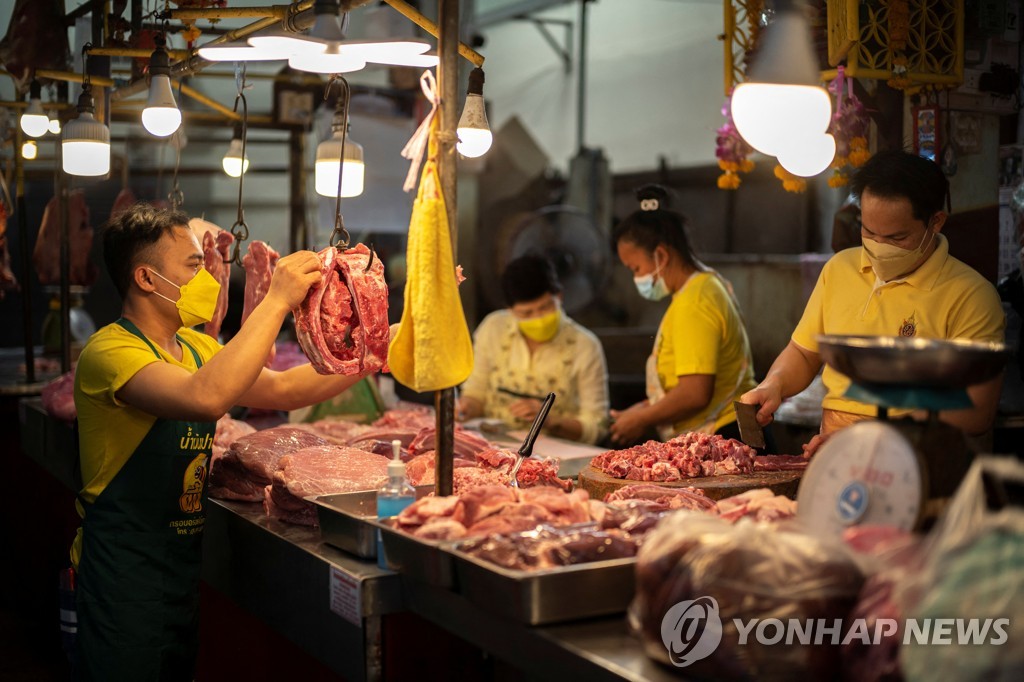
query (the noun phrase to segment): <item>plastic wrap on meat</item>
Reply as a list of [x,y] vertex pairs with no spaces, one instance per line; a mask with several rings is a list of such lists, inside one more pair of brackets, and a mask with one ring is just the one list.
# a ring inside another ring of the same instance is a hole
[[[246,276],[246,280],[241,323],[243,324],[250,314],[263,300],[269,290],[274,270],[280,255],[265,242],[256,240],[250,243],[248,250],[242,261]],[[272,347],[264,366],[270,367],[273,362],[276,350]]]
[[387,458],[357,449],[332,445],[324,445],[300,449],[282,457],[279,461],[272,483],[264,490],[264,504],[267,514],[289,522],[304,525],[318,525],[315,506],[303,499],[310,496],[369,490],[373,490],[381,486],[387,478]]
[[[672,662],[665,638],[674,638],[672,652],[683,652],[690,632],[679,630],[687,621],[679,620],[664,634],[666,613],[681,602],[713,597],[721,624],[721,642],[705,659],[692,661],[685,671],[695,679],[736,680],[835,680],[840,671],[839,651],[843,633],[842,622],[854,603],[863,581],[862,574],[841,543],[800,533],[799,527],[741,521],[735,525],[708,514],[679,510],[665,517],[646,537],[638,554],[636,595],[629,611],[629,624],[640,637],[647,655],[667,664]],[[825,634],[821,643],[805,643],[795,636],[790,644],[763,644],[752,633],[742,646],[737,621],[748,623],[754,619],[806,623],[835,626],[835,639]]]
[[216,339],[219,335],[222,322],[227,312],[231,264],[229,260],[231,256],[231,247],[234,241],[233,235],[229,232],[221,230],[215,234],[208,231],[203,234],[202,245],[204,256],[204,268],[221,284],[215,309],[211,320],[204,325],[204,332]]
[[74,401],[74,371],[70,371],[51,381],[41,390],[41,398],[44,409],[52,417],[72,423],[77,417],[77,411]]
[[320,284],[310,290],[306,298],[294,313],[298,341],[315,369],[322,374],[357,375],[386,369],[390,331],[387,316],[387,290],[382,262],[364,245],[360,244],[344,251],[329,246],[318,253],[322,264],[322,279]]
[[6,235],[8,216],[6,205],[0,200],[0,300],[4,299],[6,290],[17,289],[18,286],[16,278],[10,266],[10,254]]
[[[97,277],[97,270],[90,258],[93,240],[93,230],[89,222],[89,211],[83,190],[73,190],[68,195],[69,273],[69,281],[71,285],[91,286]],[[46,205],[33,253],[33,264],[41,284],[60,284],[60,274],[61,213],[59,198],[55,196]]]
[[260,431],[238,438],[216,462],[211,471],[209,496],[248,501],[260,501],[264,499],[263,488],[271,483],[281,457],[303,448],[329,444],[327,440],[311,432],[290,426],[281,426]]

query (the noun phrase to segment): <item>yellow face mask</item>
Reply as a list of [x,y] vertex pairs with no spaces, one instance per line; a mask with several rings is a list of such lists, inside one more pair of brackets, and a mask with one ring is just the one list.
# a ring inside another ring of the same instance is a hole
[[155,291],[156,295],[174,304],[178,310],[179,316],[184,327],[192,327],[211,320],[215,310],[220,289],[220,284],[205,268],[201,268],[194,277],[185,284],[180,286],[154,270],[150,269],[153,273],[179,289],[180,294],[177,302]]
[[557,333],[560,325],[561,315],[561,309],[557,308],[552,312],[542,316],[528,319],[518,320],[518,327],[521,333],[527,338],[533,341],[543,343],[551,340]]

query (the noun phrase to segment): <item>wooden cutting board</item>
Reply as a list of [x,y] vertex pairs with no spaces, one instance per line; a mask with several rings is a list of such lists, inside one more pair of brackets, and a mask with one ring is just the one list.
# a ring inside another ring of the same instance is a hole
[[719,500],[757,488],[769,488],[776,494],[795,499],[803,471],[758,472],[747,474],[737,474],[695,478],[669,482],[648,482],[614,478],[596,469],[588,464],[579,474],[577,486],[587,490],[592,499],[603,500],[606,495],[628,485],[641,484],[652,484],[671,489],[675,488],[692,487],[702,489],[709,498]]

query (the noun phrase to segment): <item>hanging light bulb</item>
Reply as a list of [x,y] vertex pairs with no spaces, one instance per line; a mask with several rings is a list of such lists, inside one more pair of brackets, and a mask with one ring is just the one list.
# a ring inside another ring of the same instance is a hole
[[338,17],[340,9],[339,0],[316,0],[313,7],[314,23],[308,35],[280,31],[276,31],[250,36],[247,41],[251,46],[276,53],[282,53],[290,56],[302,54],[315,54],[325,52],[330,43],[339,43],[344,40],[344,34]]
[[831,119],[831,100],[825,89],[819,86],[820,77],[801,0],[777,3],[775,18],[762,32],[755,59],[748,71],[746,81],[735,88],[731,98],[731,113],[738,132],[754,149],[775,157],[793,145],[798,145],[800,140],[825,134]]
[[46,134],[48,128],[49,120],[42,108],[41,101],[41,86],[34,78],[30,86],[30,94],[28,107],[22,115],[20,121],[20,126],[24,133],[32,137],[40,137]]
[[181,125],[181,113],[174,99],[170,79],[170,60],[165,48],[165,39],[163,34],[156,34],[155,39],[156,47],[151,57],[149,71],[151,80],[147,105],[142,114],[142,122],[147,131],[158,137],[165,137],[174,133]]
[[493,137],[488,125],[483,97],[484,71],[479,67],[470,72],[466,101],[457,129],[457,149],[464,157],[475,158],[481,156],[490,149]]
[[28,160],[33,160],[37,158],[38,150],[37,143],[33,140],[26,140],[21,147],[21,154],[23,159]]
[[231,142],[228,150],[222,160],[223,171],[229,176],[233,178],[237,178],[248,170],[249,166],[249,159],[244,153],[242,142],[242,130],[240,124],[236,124]]
[[110,133],[108,127],[94,118],[95,106],[91,91],[91,86],[87,75],[78,102],[77,108],[79,115],[64,126],[62,132],[62,166],[64,171],[70,175],[87,176],[105,176],[110,170]]
[[48,132],[58,136],[61,132],[61,128],[62,128],[59,116],[57,113],[52,113],[49,119],[48,124]]
[[347,198],[358,196],[363,193],[365,169],[363,147],[354,141],[348,133],[347,116],[339,105],[332,124],[332,136],[318,145],[315,166],[315,189],[318,194],[328,197],[338,197],[339,169],[342,174],[340,197]]
[[834,138],[830,133],[803,138],[788,145],[778,153],[778,163],[793,175],[804,177],[812,177],[825,171],[831,164],[834,159],[836,151],[836,143]]

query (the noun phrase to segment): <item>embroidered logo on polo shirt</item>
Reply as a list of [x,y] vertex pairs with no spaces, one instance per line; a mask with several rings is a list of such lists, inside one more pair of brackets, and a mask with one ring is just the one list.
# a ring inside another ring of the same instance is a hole
[[916,333],[915,313],[908,318],[904,319],[899,330],[899,336],[904,337],[913,337]]

